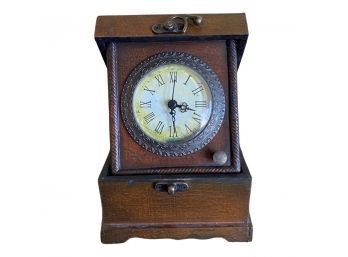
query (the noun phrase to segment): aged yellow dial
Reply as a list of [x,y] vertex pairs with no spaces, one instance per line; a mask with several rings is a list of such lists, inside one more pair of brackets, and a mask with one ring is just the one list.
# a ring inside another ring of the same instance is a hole
[[180,64],[164,64],[149,71],[139,80],[134,90],[133,99],[129,99],[132,103],[133,112],[135,120],[142,131],[149,137],[159,143],[180,143],[188,141],[195,137],[204,130],[210,119],[212,114],[213,101],[211,92],[207,83],[200,74],[188,66]]

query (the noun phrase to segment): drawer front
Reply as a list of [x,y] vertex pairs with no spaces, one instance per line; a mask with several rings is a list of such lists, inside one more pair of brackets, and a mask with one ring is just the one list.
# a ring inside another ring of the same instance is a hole
[[[249,212],[248,208],[249,204],[250,189],[251,181],[247,179],[223,179],[219,178],[199,179],[183,179],[179,180],[163,179],[123,179],[108,181],[103,181],[99,183],[103,209],[103,223],[172,223],[199,222],[239,222],[247,220]],[[187,188],[181,188],[182,191],[169,194],[163,185],[173,185],[174,183],[186,184]],[[155,185],[159,183],[162,184],[161,188]]]

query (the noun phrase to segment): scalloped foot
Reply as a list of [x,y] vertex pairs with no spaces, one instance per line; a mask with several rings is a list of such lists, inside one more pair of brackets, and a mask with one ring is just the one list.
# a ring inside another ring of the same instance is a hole
[[250,220],[246,223],[237,223],[232,226],[227,226],[223,224],[216,223],[216,226],[208,226],[203,223],[198,226],[194,227],[193,224],[185,224],[185,226],[180,225],[167,227],[161,226],[158,223],[158,227],[153,225],[147,227],[146,224],[138,225],[139,226],[122,227],[118,224],[106,224],[102,226],[101,239],[102,243],[108,244],[119,243],[124,243],[129,239],[134,237],[150,239],[162,239],[166,238],[175,239],[186,239],[190,238],[201,239],[207,239],[219,237],[225,239],[230,242],[248,242],[252,240],[252,233],[253,229]]

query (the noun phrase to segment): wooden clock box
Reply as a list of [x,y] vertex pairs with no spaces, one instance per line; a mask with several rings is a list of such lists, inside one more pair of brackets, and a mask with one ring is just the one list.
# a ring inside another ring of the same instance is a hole
[[[107,68],[108,76],[110,139],[110,152],[99,177],[99,186],[103,211],[101,237],[102,243],[122,243],[133,237],[150,238],[172,238],[177,239],[222,237],[229,241],[252,241],[252,226],[249,215],[249,201],[251,186],[251,178],[239,145],[237,90],[237,71],[244,50],[248,35],[246,19],[244,14],[204,14],[197,15],[99,16],[96,23],[95,38]],[[146,102],[141,99],[138,106],[136,95],[140,92],[140,97],[148,97],[168,91],[173,92],[171,97],[161,99],[160,95]],[[164,109],[156,112],[155,101],[164,101]],[[192,124],[199,124],[199,129],[193,133]],[[167,123],[157,114],[163,112]],[[175,139],[175,133],[181,133],[181,139]],[[187,121],[182,117],[189,117]],[[164,133],[168,133],[166,140]]]

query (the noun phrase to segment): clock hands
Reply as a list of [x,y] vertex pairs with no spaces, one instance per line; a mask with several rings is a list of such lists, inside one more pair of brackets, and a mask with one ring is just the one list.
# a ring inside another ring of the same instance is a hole
[[177,107],[177,103],[174,99],[175,88],[176,80],[176,75],[175,75],[171,73],[171,82],[173,82],[172,98],[168,103],[168,107],[170,108],[170,112],[169,113],[172,117],[173,130],[173,134],[176,134],[175,117],[176,113],[175,108]]
[[175,122],[176,118],[175,120],[175,115],[176,113],[174,109],[173,108],[170,112],[170,113],[172,117],[173,131],[173,135],[175,135],[177,133],[176,130]]
[[191,108],[190,108],[186,102],[184,102],[180,105],[177,104],[176,100],[169,100],[168,104],[168,108],[169,107],[171,111],[169,112],[172,116],[173,115],[172,113],[175,109],[176,108],[178,107],[182,113],[186,112],[187,110],[192,111],[197,111],[193,109]]
[[173,82],[173,86],[172,95],[172,99],[170,100],[174,101],[174,97],[175,87],[176,80],[174,78]]
[[187,110],[192,111],[197,111],[189,107],[187,103],[185,102],[184,102],[180,105],[179,106],[175,100],[170,100],[168,103],[168,107],[169,107],[171,111],[168,113],[172,114],[171,112],[176,108],[178,107],[182,113],[186,112]]
[[180,105],[176,105],[176,107],[179,107],[181,112],[183,113],[187,111],[187,110],[194,111],[196,110],[190,108],[186,102],[184,102]]
[[176,129],[175,123],[176,119],[175,117],[176,113],[175,108],[177,108],[178,107],[182,113],[186,112],[187,110],[194,111],[196,110],[189,108],[187,103],[185,102],[184,102],[180,105],[178,105],[176,100],[174,100],[175,87],[176,83],[176,74],[174,75],[171,74],[171,82],[173,82],[173,84],[172,95],[171,100],[168,101],[168,106],[170,109],[169,115],[170,114],[172,118],[173,130],[173,134],[177,134]]

